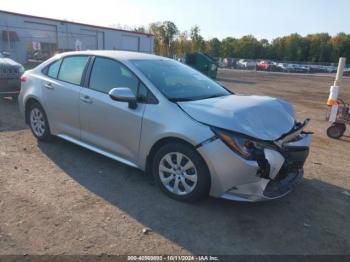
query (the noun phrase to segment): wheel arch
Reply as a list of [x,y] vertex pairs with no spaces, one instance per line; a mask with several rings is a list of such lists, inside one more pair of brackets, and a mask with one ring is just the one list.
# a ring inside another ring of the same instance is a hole
[[146,173],[150,175],[151,173],[151,169],[154,157],[158,149],[167,144],[172,143],[176,143],[183,144],[189,146],[195,150],[201,158],[205,164],[209,174],[211,176],[210,170],[204,158],[201,154],[197,149],[196,146],[189,142],[184,139],[172,136],[167,136],[169,137],[164,137],[156,141],[151,148],[148,155],[147,154],[145,169]]
[[43,108],[42,104],[40,102],[37,98],[33,97],[31,97],[27,99],[25,103],[24,112],[25,120],[26,124],[29,124],[29,110],[30,106],[36,103],[37,103]]

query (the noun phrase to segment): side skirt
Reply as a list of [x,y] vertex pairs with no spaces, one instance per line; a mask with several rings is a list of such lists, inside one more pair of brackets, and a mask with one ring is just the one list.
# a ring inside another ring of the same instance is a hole
[[135,168],[140,169],[136,164],[130,161],[112,154],[103,150],[90,145],[83,142],[75,139],[66,135],[58,134],[57,136],[63,139],[90,150],[107,157],[120,162],[127,165]]

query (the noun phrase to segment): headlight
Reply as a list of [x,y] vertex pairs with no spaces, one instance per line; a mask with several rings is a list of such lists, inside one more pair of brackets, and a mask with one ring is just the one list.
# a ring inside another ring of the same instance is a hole
[[235,134],[216,128],[212,128],[213,132],[232,150],[238,154],[245,159],[250,160],[256,160],[259,155],[263,154],[263,148],[268,147],[263,144],[253,140],[240,135]]

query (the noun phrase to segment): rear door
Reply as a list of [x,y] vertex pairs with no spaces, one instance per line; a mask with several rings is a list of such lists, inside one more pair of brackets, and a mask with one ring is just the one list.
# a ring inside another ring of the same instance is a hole
[[80,99],[80,111],[81,133],[82,140],[87,143],[105,151],[134,163],[137,161],[142,119],[146,104],[138,103],[137,109],[129,109],[128,103],[115,101],[110,98],[108,94],[111,89],[119,87],[129,87],[137,96],[141,88],[145,89],[137,77],[127,68],[119,62],[112,59],[100,57],[95,57],[92,67],[88,87],[81,90]]
[[44,107],[48,117],[52,133],[58,135],[66,135],[80,140],[79,108],[79,95],[82,87],[81,85],[86,66],[90,56],[69,56],[55,62],[48,67],[46,71],[46,77],[42,80],[44,101]]

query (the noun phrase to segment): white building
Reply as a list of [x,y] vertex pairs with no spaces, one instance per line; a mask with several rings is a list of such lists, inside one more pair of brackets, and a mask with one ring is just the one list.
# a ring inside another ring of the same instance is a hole
[[21,63],[25,63],[32,61],[42,61],[59,52],[78,50],[96,50],[100,49],[111,50],[125,50],[149,53],[153,53],[154,47],[154,37],[150,34],[117,29],[55,19],[34,16],[4,11],[0,10],[0,52],[10,52],[11,58]]

